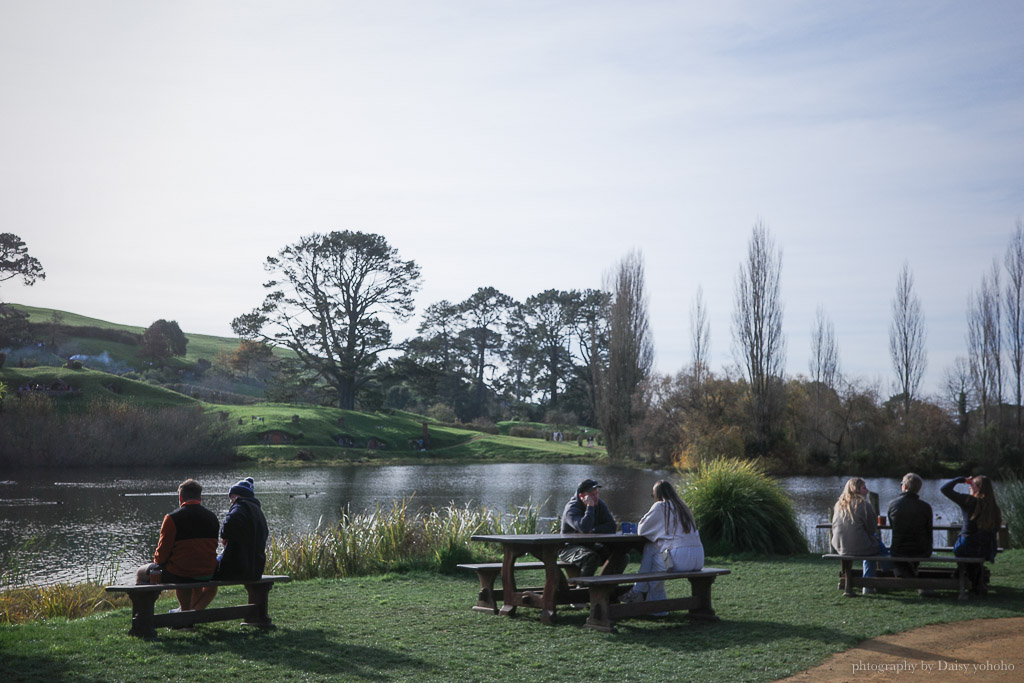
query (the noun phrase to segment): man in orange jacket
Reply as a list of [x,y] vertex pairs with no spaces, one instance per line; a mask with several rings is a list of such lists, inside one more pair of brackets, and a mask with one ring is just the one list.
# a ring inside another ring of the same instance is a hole
[[[187,479],[178,488],[179,507],[164,517],[153,562],[140,567],[137,572],[137,584],[144,584],[155,580],[160,583],[187,583],[212,579],[217,566],[219,523],[217,516],[201,504],[202,485],[194,479]],[[180,589],[176,592],[181,611],[192,609],[193,599],[198,596],[200,590]],[[156,579],[151,579],[151,573],[159,572]]]

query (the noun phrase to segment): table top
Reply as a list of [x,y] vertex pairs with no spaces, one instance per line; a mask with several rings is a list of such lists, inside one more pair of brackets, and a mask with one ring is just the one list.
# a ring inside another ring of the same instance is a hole
[[[933,531],[947,531],[962,530],[962,523],[958,523],[956,524],[932,524]],[[832,529],[832,524],[827,522],[816,524],[816,529]],[[891,524],[886,524],[884,525],[879,525],[878,528],[884,530],[891,530]],[[1002,525],[1001,530],[1007,530],[1007,525]]]
[[542,545],[576,543],[598,543],[635,542],[647,539],[637,534],[607,533],[588,534],[574,533],[572,534],[546,534],[472,535],[471,540],[475,541],[508,544],[516,543]]

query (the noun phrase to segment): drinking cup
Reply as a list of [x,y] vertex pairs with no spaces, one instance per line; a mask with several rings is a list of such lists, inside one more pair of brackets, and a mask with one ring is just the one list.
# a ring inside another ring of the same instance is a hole
[[886,516],[879,515],[877,521],[878,525],[883,527],[886,523]]

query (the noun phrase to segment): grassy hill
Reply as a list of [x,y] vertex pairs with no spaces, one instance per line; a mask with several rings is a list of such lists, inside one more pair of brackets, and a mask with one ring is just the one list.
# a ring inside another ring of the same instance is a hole
[[[606,458],[605,448],[581,446],[575,441],[555,442],[509,435],[513,426],[529,427],[534,437],[551,431],[550,426],[538,423],[501,422],[497,434],[485,434],[468,427],[444,425],[423,416],[397,411],[366,413],[305,404],[256,403],[247,405],[229,405],[209,400],[204,401],[159,385],[158,380],[143,381],[148,363],[138,356],[138,346],[74,334],[74,327],[141,333],[143,328],[118,324],[61,311],[64,329],[57,354],[37,349],[35,358],[25,360],[34,367],[18,367],[15,353],[0,371],[0,381],[8,385],[9,399],[14,401],[20,387],[69,387],[71,391],[50,393],[61,412],[88,411],[92,400],[130,401],[153,409],[199,405],[212,419],[227,423],[239,439],[239,457],[266,462],[287,463],[315,462],[360,463],[456,462],[460,461],[515,462],[534,461],[591,462]],[[238,339],[184,333],[189,340],[187,357],[173,360],[168,366],[182,368],[193,367],[200,358],[211,360],[238,347]],[[13,305],[28,314],[32,323],[51,323],[53,309]],[[87,355],[80,370],[62,367],[70,355]],[[431,447],[420,450],[417,441],[423,436],[425,424]],[[249,390],[236,383],[222,393]],[[94,356],[106,359],[104,363],[93,363]],[[104,371],[109,367],[123,374]]]

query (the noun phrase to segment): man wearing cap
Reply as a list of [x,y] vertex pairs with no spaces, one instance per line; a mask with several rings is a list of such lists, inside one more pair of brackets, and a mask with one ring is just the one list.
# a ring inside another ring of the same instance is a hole
[[[154,555],[154,562],[140,567],[137,572],[137,584],[150,583],[150,572],[160,571],[159,583],[183,583],[208,580],[212,578],[217,566],[217,551],[219,523],[215,514],[201,504],[202,485],[194,479],[188,479],[178,486],[179,507],[164,517],[160,530],[159,540]],[[199,591],[191,589],[175,590],[181,610],[202,609],[193,604],[199,597]]]
[[[226,580],[258,579],[262,576],[266,562],[266,545],[269,534],[268,526],[259,500],[255,498],[253,477],[248,477],[234,484],[229,490],[230,507],[225,517],[220,535],[224,544],[224,551],[219,557],[215,578]],[[204,589],[201,597],[196,602],[201,608],[210,604],[217,592],[216,586]]]
[[[577,488],[575,494],[565,507],[562,518],[561,533],[616,533],[616,522],[608,507],[599,497],[599,482],[589,478],[582,481]],[[579,569],[581,576],[591,576],[595,574],[598,567],[612,556],[612,552],[600,543],[586,545],[569,545],[560,552],[558,560],[573,564]],[[623,570],[628,562],[628,555],[619,555],[614,562],[605,567],[608,574],[618,574]]]

